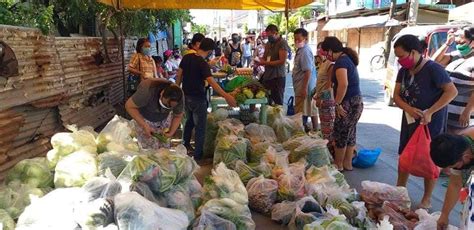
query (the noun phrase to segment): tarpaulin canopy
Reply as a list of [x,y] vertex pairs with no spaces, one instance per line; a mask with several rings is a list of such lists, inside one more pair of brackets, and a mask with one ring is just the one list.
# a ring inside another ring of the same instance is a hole
[[127,9],[224,9],[247,10],[278,10],[293,9],[304,6],[314,1],[312,0],[98,0],[98,1],[108,5],[113,6],[118,9],[126,8]]

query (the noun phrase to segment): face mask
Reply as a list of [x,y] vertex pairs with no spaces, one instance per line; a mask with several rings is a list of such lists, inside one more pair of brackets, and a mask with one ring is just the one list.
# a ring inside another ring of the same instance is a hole
[[272,43],[276,42],[276,38],[273,36],[269,36],[268,38],[268,42]]
[[322,49],[319,49],[318,51],[318,55],[322,57],[327,57],[328,53]]
[[165,109],[170,110],[171,108],[163,104],[162,100],[161,99],[160,97],[159,102],[160,106]]
[[406,69],[410,69],[415,65],[414,58],[411,56],[409,56],[404,58],[398,59],[399,64],[404,68]]
[[261,45],[261,42],[257,42],[257,45]]
[[209,53],[206,57],[206,59],[211,59],[213,52],[209,52]]
[[467,56],[472,50],[472,49],[468,43],[463,43],[465,44],[460,44],[456,45],[456,49],[459,51],[462,56]]
[[304,47],[306,43],[303,41],[304,42],[297,43],[296,46],[298,48],[303,48]]
[[151,49],[147,47],[143,47],[142,50],[142,54],[146,56],[150,56],[151,54]]

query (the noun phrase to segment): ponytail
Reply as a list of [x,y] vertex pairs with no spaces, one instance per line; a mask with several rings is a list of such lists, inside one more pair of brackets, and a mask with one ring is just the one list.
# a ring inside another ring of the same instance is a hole
[[345,54],[349,56],[349,57],[356,66],[358,66],[359,62],[359,58],[357,52],[351,48],[348,47],[344,47],[342,51]]

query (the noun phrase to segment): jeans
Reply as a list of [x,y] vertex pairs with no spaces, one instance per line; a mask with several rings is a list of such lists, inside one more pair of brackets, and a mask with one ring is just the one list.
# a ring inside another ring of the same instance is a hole
[[242,59],[242,66],[244,67],[248,67],[246,68],[250,67],[251,61],[252,61],[252,57],[251,56],[245,57],[245,55]]
[[202,158],[204,145],[206,124],[207,120],[207,109],[208,105],[207,101],[205,97],[201,98],[196,97],[186,96],[185,100],[186,120],[187,118],[184,128],[183,137],[184,145],[189,147],[190,143],[193,129],[195,129],[195,149],[194,158],[197,160]]

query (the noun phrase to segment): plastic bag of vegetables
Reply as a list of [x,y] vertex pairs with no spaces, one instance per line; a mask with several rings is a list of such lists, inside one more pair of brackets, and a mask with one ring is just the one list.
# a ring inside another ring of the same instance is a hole
[[33,199],[30,205],[26,207],[24,212],[20,216],[17,223],[17,229],[20,230],[54,229],[74,229],[78,226],[74,219],[73,210],[75,205],[87,200],[87,194],[84,194],[84,190],[80,188],[60,188],[52,191],[39,199]]
[[90,202],[83,202],[74,206],[73,211],[74,218],[75,222],[79,224],[82,230],[92,230],[100,228],[105,227],[114,222],[114,207],[112,199],[105,199],[101,198]]
[[120,193],[122,191],[122,187],[121,185],[111,173],[109,169],[106,173],[107,177],[108,178],[100,177],[96,177],[89,180],[82,187],[89,196],[89,201],[92,201],[99,198],[112,198],[116,195]]
[[330,164],[330,153],[327,147],[328,140],[318,139],[313,138],[306,136],[302,136],[304,137],[300,137],[293,139],[291,139],[283,144],[283,146],[286,150],[290,151],[289,159],[290,163],[296,162],[303,158],[310,164],[308,165],[313,165],[319,167]]
[[235,165],[235,170],[239,175],[240,178],[244,184],[244,185],[247,184],[248,181],[255,177],[259,176],[259,173],[248,165],[243,162],[244,161],[238,160]]
[[134,134],[132,122],[116,115],[113,119],[109,121],[102,131],[98,134],[97,140],[98,152],[100,153],[108,151],[115,151],[119,152],[128,150],[131,151],[139,151],[138,142],[132,137],[137,136]]
[[195,211],[193,203],[191,199],[189,190],[186,187],[182,186],[176,186],[176,187],[169,191],[164,194],[163,196],[167,203],[167,207],[170,208],[177,209],[183,211],[187,216],[189,221],[190,221],[194,220],[195,216]]
[[254,123],[251,123],[245,127],[245,137],[251,141],[253,145],[254,144],[265,142],[273,143],[277,141],[277,138],[275,133],[273,129],[270,127],[266,125],[262,125]]
[[203,152],[204,150],[204,157],[207,158],[213,156],[215,148],[216,136],[218,132],[219,129],[218,122],[227,119],[229,114],[227,110],[221,108],[209,114],[208,113],[207,119],[205,137],[205,142]]
[[222,162],[230,168],[234,168],[237,161],[240,160],[247,162],[247,152],[249,148],[249,142],[247,139],[235,136],[236,135],[228,135],[220,138],[217,142],[213,160],[214,166]]
[[106,152],[99,155],[98,158],[99,175],[105,175],[106,169],[110,169],[112,173],[117,178],[126,166],[127,162],[124,158],[126,155],[122,153],[112,152]]
[[15,221],[12,219],[7,211],[3,209],[0,209],[0,229],[5,230],[14,230],[15,228]]
[[261,163],[249,163],[249,165],[253,170],[257,172],[258,175],[262,175],[266,178],[270,178],[272,173],[272,166],[264,159],[263,159],[259,162]]
[[47,160],[48,158],[50,168],[54,169],[58,161],[62,158],[70,154],[79,150],[84,150],[91,153],[97,153],[97,147],[96,140],[94,134],[86,130],[82,129],[78,129],[72,126],[68,126],[72,132],[63,132],[57,133],[51,137],[51,145],[54,148],[47,153]]
[[219,199],[212,199],[208,201],[201,207],[200,212],[206,211],[217,215],[227,220],[232,221],[235,225],[237,230],[251,230],[255,229],[255,224],[252,219],[250,210],[247,205],[239,203],[232,199],[226,198]]
[[270,214],[273,205],[276,201],[277,197],[278,186],[278,182],[274,180],[270,179],[265,179],[262,175],[257,178],[254,178],[249,181],[246,187],[248,193],[249,199],[249,207],[253,210],[263,214]]
[[243,123],[239,120],[231,118],[232,119],[228,119],[221,121],[219,121],[218,124],[219,127],[218,132],[216,136],[216,141],[221,138],[228,135],[234,135],[239,137],[243,137],[245,133],[244,130],[245,127]]
[[296,204],[295,212],[289,224],[289,229],[292,230],[296,229],[299,230],[303,230],[304,226],[308,224],[312,223],[323,216],[324,210],[312,196],[307,196],[297,201]]
[[[289,167],[288,156],[289,153],[285,151],[279,152],[281,153],[275,153],[270,147],[269,149],[269,153],[266,155],[271,154],[273,154],[273,156],[272,156],[274,164],[275,164],[272,170],[272,177],[273,179],[277,179],[288,170]],[[267,159],[271,162],[272,159],[268,159],[271,157],[267,157]]]
[[6,210],[13,219],[17,219],[27,206],[31,203],[31,199],[40,197],[44,196],[47,191],[44,189],[35,188],[30,185],[26,184],[22,184],[18,181],[13,181],[6,187],[0,188],[0,209]]
[[189,195],[192,201],[194,208],[196,209],[201,206],[202,202],[202,187],[198,180],[194,177],[191,179],[182,186],[189,188],[188,189],[189,191]]
[[369,205],[374,205],[381,206],[386,200],[397,205],[402,208],[409,209],[411,205],[411,202],[408,193],[407,189],[404,187],[397,187],[390,185],[382,183],[370,181],[362,181],[361,185],[362,185],[361,197],[364,202]]
[[302,163],[294,163],[281,174],[277,179],[279,185],[278,194],[278,199],[282,201],[283,200],[296,200],[303,197],[305,194],[305,176],[304,171],[305,165]]
[[289,117],[285,115],[283,107],[279,106],[275,107],[269,107],[267,111],[268,117],[268,123],[273,129],[277,137],[278,142],[282,143],[286,141],[292,137],[296,135],[304,135],[304,131],[302,121],[302,114],[298,114]]
[[254,144],[252,142],[250,148],[250,153],[248,154],[249,162],[260,162],[263,157],[264,157],[270,147],[274,149],[270,151],[273,151],[278,152],[283,151],[283,147],[281,144],[277,143],[263,142],[262,142]]
[[203,211],[202,211],[200,216],[196,219],[193,225],[193,230],[236,230],[236,228],[235,224],[230,221],[220,217],[213,213],[205,210]]
[[340,216],[328,217],[319,219],[312,223],[308,224],[304,226],[304,230],[356,230],[356,228],[355,228],[348,223],[347,222],[344,216],[338,215]]
[[[178,145],[175,149],[171,150],[167,149],[159,149],[157,153],[151,156],[153,160],[157,162],[160,166],[162,171],[162,181],[166,178],[175,178],[173,184],[180,184],[186,181],[193,176],[194,172],[198,169],[198,166],[194,159],[188,156],[186,148],[182,145]],[[166,184],[162,182],[162,186],[165,188],[161,188],[159,192],[165,192],[166,190]]]
[[114,197],[115,209],[115,219],[119,229],[135,230],[150,229],[178,229],[176,230],[186,229],[189,224],[188,218],[185,213],[179,210],[163,208],[139,195],[138,193],[133,192],[123,193]]
[[86,183],[86,181],[98,175],[98,169],[97,164],[96,155],[83,150],[79,150],[61,159],[57,164],[55,169],[54,182],[56,188],[65,187],[80,187]]
[[43,157],[36,157],[38,158],[25,159],[17,163],[13,168],[8,171],[6,178],[6,182],[7,184],[13,181],[19,181],[22,183],[30,185],[32,187],[42,188],[53,187],[53,175],[50,170],[48,166],[48,161]]
[[295,212],[296,208],[296,202],[292,201],[283,201],[272,206],[271,215],[271,219],[283,225],[288,225],[292,218]]
[[245,187],[240,179],[238,174],[234,171],[229,169],[223,163],[219,163],[216,168],[211,171],[211,176],[205,178],[203,190],[203,198],[204,202],[211,199],[218,198],[229,198],[241,204],[246,205],[248,204],[248,195]]

